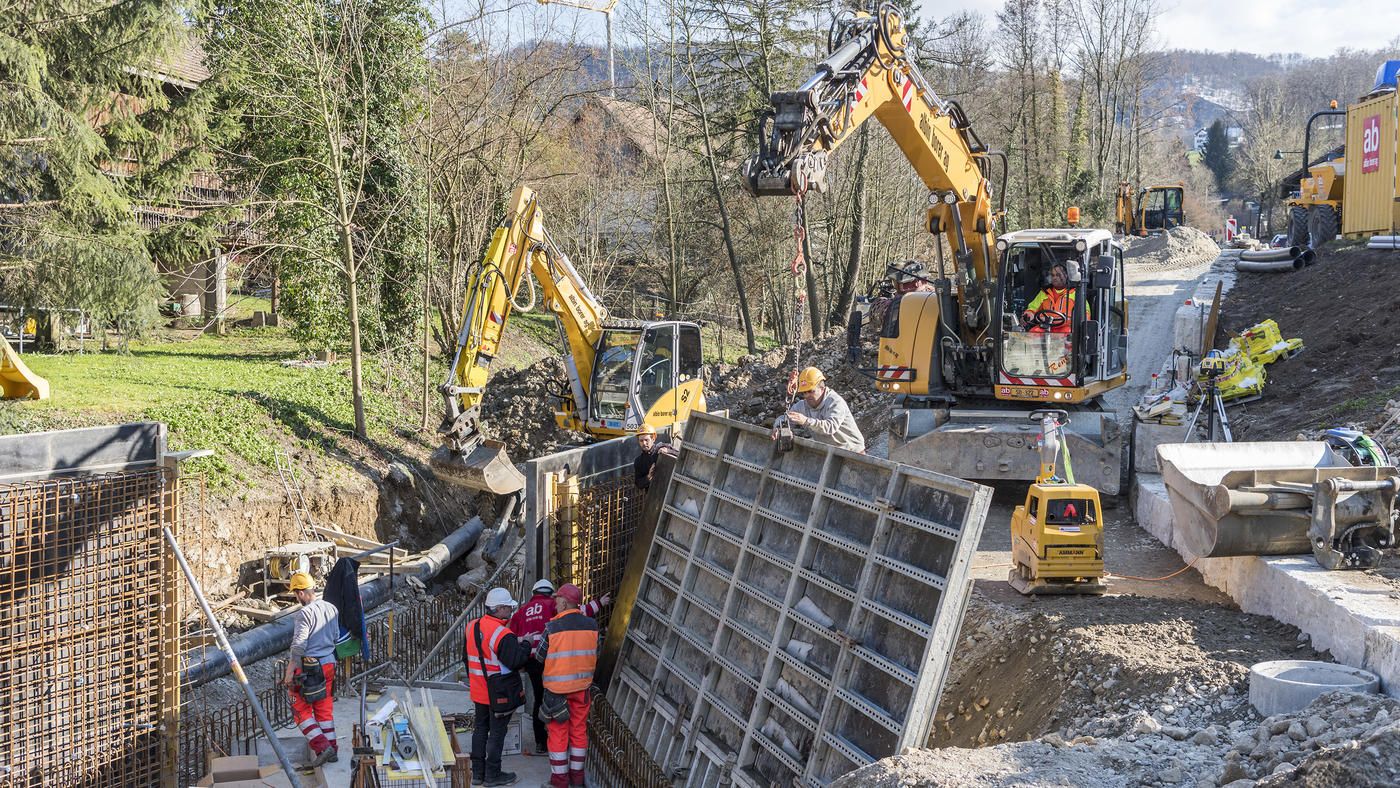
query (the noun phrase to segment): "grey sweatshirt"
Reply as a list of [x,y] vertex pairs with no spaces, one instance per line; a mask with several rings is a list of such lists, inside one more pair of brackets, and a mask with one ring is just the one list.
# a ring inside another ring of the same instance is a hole
[[825,395],[816,408],[810,408],[801,398],[794,402],[790,409],[811,419],[803,426],[810,432],[814,439],[856,452],[863,452],[865,448],[865,440],[845,400],[832,389],[827,388]]
[[323,665],[335,663],[335,645],[339,634],[338,611],[334,605],[319,597],[296,613],[290,654],[297,664],[304,655],[318,658]]

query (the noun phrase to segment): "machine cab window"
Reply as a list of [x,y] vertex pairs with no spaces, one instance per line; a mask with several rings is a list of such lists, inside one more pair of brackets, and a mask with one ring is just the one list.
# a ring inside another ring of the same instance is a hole
[[651,409],[664,394],[674,388],[677,371],[675,342],[676,338],[676,326],[672,324],[662,324],[644,331],[637,369],[637,390],[640,412],[644,414]]
[[1074,379],[1077,383],[1119,375],[1126,346],[1126,309],[1123,301],[1121,249],[1112,243],[1107,231],[1083,231],[1074,235],[1065,232],[1023,231],[1002,237],[1001,355],[1002,373],[1013,378]]
[[642,331],[635,329],[606,329],[601,338],[593,375],[591,417],[596,420],[621,422],[626,418],[632,387],[632,381],[637,352],[642,340]]

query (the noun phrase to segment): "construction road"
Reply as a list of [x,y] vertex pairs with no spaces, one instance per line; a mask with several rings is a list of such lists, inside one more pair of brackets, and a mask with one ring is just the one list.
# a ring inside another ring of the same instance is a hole
[[[1153,373],[1159,371],[1172,350],[1173,322],[1177,308],[1190,298],[1211,264],[1172,270],[1136,267],[1129,262],[1126,272],[1129,307],[1129,383],[1105,396],[1106,405],[1119,413],[1126,430],[1130,426],[1128,412],[1145,391]],[[1131,506],[1122,503],[1105,513],[1105,563],[1111,573],[1158,579],[1182,568],[1182,558],[1136,525]],[[1010,566],[1010,521],[1014,507],[1024,501],[1026,482],[997,484],[972,571],[979,591],[1000,602],[1026,601],[1005,583]],[[1194,600],[1233,605],[1227,596],[1202,582],[1199,574],[1192,569],[1165,580],[1149,581],[1111,577],[1108,595],[1127,594]],[[1054,604],[1052,596],[1029,599],[1028,604]]]

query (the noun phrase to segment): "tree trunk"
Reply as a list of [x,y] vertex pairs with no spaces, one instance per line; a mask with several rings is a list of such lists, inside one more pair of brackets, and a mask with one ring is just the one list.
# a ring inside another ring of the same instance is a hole
[[866,176],[865,168],[868,151],[868,125],[860,130],[860,142],[856,162],[856,176],[851,225],[850,248],[847,266],[842,281],[837,301],[830,315],[830,325],[843,326],[847,323],[854,298],[855,284],[859,279],[862,260],[861,255],[865,225]]
[[341,227],[341,252],[345,270],[348,294],[348,305],[351,339],[351,360],[352,398],[355,424],[354,433],[358,439],[367,439],[367,432],[363,393],[362,358],[357,283],[357,273],[349,223]]
[[270,311],[273,316],[279,315],[280,305],[280,266],[275,260],[272,264],[270,295]]

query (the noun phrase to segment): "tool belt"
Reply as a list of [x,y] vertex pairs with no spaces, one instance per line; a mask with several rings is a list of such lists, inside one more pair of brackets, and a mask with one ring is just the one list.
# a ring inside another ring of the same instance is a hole
[[309,702],[314,702],[325,698],[328,693],[327,683],[319,658],[304,655],[301,659],[301,668],[298,680],[298,687],[303,699]]

